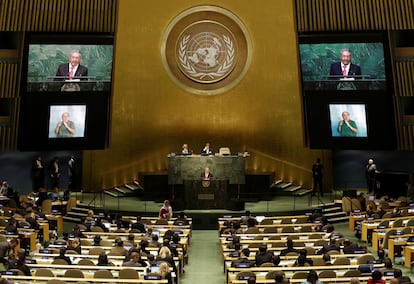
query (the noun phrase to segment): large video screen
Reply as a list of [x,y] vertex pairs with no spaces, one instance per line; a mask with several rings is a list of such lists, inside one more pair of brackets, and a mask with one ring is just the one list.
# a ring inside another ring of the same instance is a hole
[[351,96],[345,96],[339,91],[333,93],[325,93],[325,96],[319,92],[308,92],[304,98],[305,110],[305,119],[306,131],[309,147],[312,149],[361,149],[390,150],[395,149],[395,138],[392,101],[388,96],[365,93],[354,94]]
[[65,34],[38,34],[29,34],[25,47],[24,74],[23,78],[24,88],[28,93],[39,92],[71,92],[75,91],[94,92],[102,92],[111,90],[113,59],[113,39],[111,36],[89,35],[81,34],[77,35]]
[[367,122],[366,115],[365,104],[329,104],[329,112],[331,128],[331,132],[333,137],[368,137],[367,128]]
[[49,109],[49,131],[48,138],[81,138],[85,137],[86,113],[86,105],[51,105]]
[[339,90],[343,91],[362,90],[387,90],[387,66],[389,59],[388,52],[384,35],[380,33],[367,35],[361,34],[331,34],[305,35],[300,37],[299,49],[303,89],[304,91],[323,90]]
[[67,94],[51,93],[32,94],[23,98],[21,106],[19,127],[18,146],[19,150],[26,151],[63,150],[82,150],[105,149],[108,145],[110,114],[110,93],[97,94],[96,92],[76,92]]

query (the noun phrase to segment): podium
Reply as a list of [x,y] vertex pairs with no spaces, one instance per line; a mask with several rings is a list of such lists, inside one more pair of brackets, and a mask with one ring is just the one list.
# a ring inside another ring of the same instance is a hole
[[100,92],[107,91],[107,92],[111,91],[111,82],[106,80],[100,80],[92,79],[84,77],[82,80],[72,80],[74,81],[66,80],[47,80],[31,81],[27,83],[27,92],[64,92],[83,91],[81,92],[90,91],[96,91]]
[[228,201],[231,197],[228,193],[228,189],[229,181],[221,179],[222,180],[216,180],[184,180],[185,200],[185,209],[224,209],[228,206]]
[[208,166],[210,169],[215,179],[219,179],[228,180],[230,184],[245,184],[245,157],[239,155],[219,156],[210,156],[191,155],[187,156],[169,156],[168,161],[168,184],[183,184],[183,180],[195,180],[200,177],[200,173],[204,172],[204,168]]

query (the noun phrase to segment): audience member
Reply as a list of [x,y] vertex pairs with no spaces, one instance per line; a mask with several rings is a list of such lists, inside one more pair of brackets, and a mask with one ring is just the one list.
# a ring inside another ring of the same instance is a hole
[[249,218],[247,222],[247,228],[245,232],[243,233],[248,234],[256,234],[260,233],[258,226],[257,228],[257,223],[256,219],[252,218]]
[[382,279],[382,275],[381,271],[377,270],[375,270],[374,272],[373,270],[371,277],[368,279],[367,284],[385,284],[385,281],[386,280]]
[[247,224],[247,222],[250,218],[254,218],[254,216],[252,216],[250,211],[248,210],[246,210],[244,215],[242,217],[241,215],[240,222],[243,224]]
[[326,254],[323,254],[322,258],[324,262],[324,265],[328,265],[326,266],[332,265],[331,260],[331,256],[329,254],[325,253]]
[[235,260],[231,262],[231,267],[239,267],[237,266],[241,263],[246,264],[250,267],[254,266],[255,264],[255,262],[248,259],[250,255],[250,250],[247,248],[243,248],[245,249],[242,249],[239,257]]
[[336,239],[332,238],[331,238],[328,245],[324,245],[317,253],[318,254],[324,254],[332,250],[340,251],[339,247],[336,244]]
[[358,278],[357,277],[353,277],[352,279],[351,277],[350,284],[360,284],[360,282]]
[[122,239],[121,238],[117,238],[115,241],[115,247],[113,247],[110,251],[111,254],[115,254],[123,256],[127,256],[126,255],[128,251],[123,247],[124,245],[124,243]]
[[177,268],[175,264],[174,260],[168,247],[164,246],[162,246],[156,258],[156,261],[159,262],[167,262],[173,269],[177,276]]
[[318,280],[318,275],[314,270],[310,270],[307,276],[307,278],[305,282],[301,282],[304,284],[322,284],[322,282]]
[[155,247],[159,248],[161,247],[161,243],[159,241],[159,236],[156,234],[152,234],[151,239],[151,241],[149,243],[149,247]]
[[162,219],[166,219],[168,220],[173,217],[173,211],[169,200],[165,200],[162,207],[161,208],[159,212],[159,218]]
[[61,259],[66,261],[68,265],[72,264],[70,257],[66,256],[65,253],[66,255],[66,251],[67,249],[65,248],[60,248],[59,253],[60,254],[53,259]]
[[397,284],[408,283],[412,283],[412,282],[409,276],[403,276],[402,270],[400,269],[395,269],[394,272],[394,277],[397,281]]
[[10,261],[8,266],[8,270],[13,269],[17,269],[23,272],[25,276],[31,276],[31,272],[29,266],[26,265],[25,260],[26,257],[25,252],[19,252],[18,257],[19,258]]
[[83,253],[82,252],[80,241],[78,238],[74,238],[74,239],[69,241],[69,246],[68,244],[67,250],[72,250],[78,253],[79,254]]
[[93,241],[93,246],[100,246],[100,243],[102,239],[101,238],[99,235],[95,235],[97,236],[94,236]]
[[385,250],[381,248],[379,250],[378,248],[377,255],[378,256],[377,260],[381,260],[381,261],[383,264],[386,258],[385,255]]
[[255,262],[256,266],[260,266],[264,263],[273,263],[273,259],[274,255],[272,252],[267,251],[267,246],[264,244],[259,246],[259,250],[255,257]]
[[136,230],[137,232],[144,233],[146,232],[146,229],[145,224],[142,223],[142,219],[141,216],[137,216],[137,222],[132,224],[131,226],[131,230]]
[[343,242],[343,253],[346,254],[352,254],[356,251],[360,249],[360,248],[357,244],[353,243],[348,239],[345,239]]
[[275,283],[278,284],[282,284],[283,281],[285,277],[285,273],[282,271],[277,271],[275,274]]
[[0,263],[4,263],[2,264],[7,268],[9,261],[16,259],[16,254],[15,249],[18,244],[19,244],[19,240],[14,238],[7,242],[0,243]]
[[298,253],[298,250],[294,248],[294,243],[292,239],[288,238],[287,239],[286,244],[287,248],[282,250],[281,249],[280,256],[285,256],[286,254],[291,252]]
[[384,263],[384,267],[379,269],[384,276],[386,272],[393,272],[396,270],[393,268],[393,264],[391,259],[389,258],[385,258],[383,262]]
[[113,266],[115,265],[111,262],[109,262],[108,257],[105,252],[102,252],[98,257],[98,261],[97,266]]
[[161,262],[159,268],[158,272],[157,273],[162,277],[160,278],[168,280],[168,284],[172,284],[173,283],[172,278],[170,271],[170,268],[167,262]]
[[140,254],[137,252],[132,252],[130,256],[130,260],[125,262],[124,262],[122,266],[133,267],[141,267],[143,266],[142,262],[140,258]]

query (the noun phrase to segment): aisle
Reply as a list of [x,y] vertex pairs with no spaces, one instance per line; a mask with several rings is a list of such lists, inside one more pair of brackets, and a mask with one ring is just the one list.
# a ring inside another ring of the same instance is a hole
[[220,284],[225,283],[225,276],[223,272],[223,268],[218,239],[217,230],[193,230],[189,254],[189,263],[184,267],[185,271],[184,275],[181,277],[180,284]]

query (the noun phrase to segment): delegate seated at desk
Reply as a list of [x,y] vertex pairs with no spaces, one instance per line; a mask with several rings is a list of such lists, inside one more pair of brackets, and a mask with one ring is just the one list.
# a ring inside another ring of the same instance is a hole
[[193,151],[189,149],[189,148],[188,144],[183,144],[182,149],[180,153],[180,155],[192,155],[193,153]]
[[204,173],[203,171],[200,175],[200,179],[203,180],[211,180],[213,177],[212,173],[210,172],[210,168],[208,167],[206,167],[204,171]]
[[214,153],[213,149],[210,147],[210,143],[206,143],[204,147],[201,152],[201,155],[207,156],[208,155],[213,155]]

